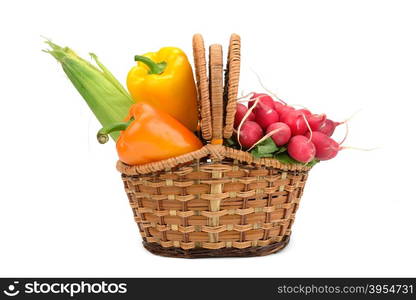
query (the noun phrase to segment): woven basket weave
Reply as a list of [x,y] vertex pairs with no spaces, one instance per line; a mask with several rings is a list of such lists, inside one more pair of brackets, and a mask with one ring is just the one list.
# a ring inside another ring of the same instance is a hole
[[[291,229],[310,168],[302,165],[283,164],[274,159],[259,159],[246,152],[226,147],[221,144],[221,138],[231,136],[238,87],[240,48],[240,38],[235,34],[231,36],[225,75],[225,87],[219,85],[222,80],[222,49],[220,45],[211,45],[210,50],[210,67],[200,66],[205,60],[195,60],[200,110],[205,111],[210,107],[210,113],[204,113],[200,122],[210,130],[202,130],[204,139],[212,139],[200,150],[177,157],[158,162],[137,166],[127,165],[119,161],[116,167],[121,173],[127,195],[143,239],[144,247],[152,253],[164,256],[194,258],[202,257],[253,256],[260,256],[274,253],[285,247],[289,240]],[[210,97],[202,96],[200,80],[208,76],[197,72],[210,70],[209,79]],[[194,55],[205,56],[202,36],[194,35]]]

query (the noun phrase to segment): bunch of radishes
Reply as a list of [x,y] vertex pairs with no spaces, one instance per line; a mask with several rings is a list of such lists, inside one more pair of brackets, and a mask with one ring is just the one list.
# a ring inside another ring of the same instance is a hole
[[300,162],[305,163],[311,162],[315,158],[319,160],[328,160],[334,158],[341,148],[340,144],[333,140],[331,137],[336,127],[342,123],[333,121],[327,118],[325,114],[314,114],[306,109],[297,109],[280,101],[274,101],[272,97],[266,94],[251,93],[248,103],[248,107],[240,103],[237,104],[234,126],[238,142],[243,149],[249,151],[266,139],[270,137],[278,147],[285,146],[290,157]]

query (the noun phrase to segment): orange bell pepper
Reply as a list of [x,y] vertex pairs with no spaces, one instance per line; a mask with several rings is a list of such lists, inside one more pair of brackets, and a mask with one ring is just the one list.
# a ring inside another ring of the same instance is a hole
[[116,146],[119,158],[123,162],[130,165],[138,165],[162,160],[177,156],[200,149],[202,145],[201,141],[185,126],[167,113],[157,109],[145,103],[139,103],[132,106],[125,120],[127,122],[113,124],[112,126],[102,128],[97,134],[97,138],[100,143],[104,143],[108,141],[108,134],[115,131],[121,131],[120,137],[118,138]]

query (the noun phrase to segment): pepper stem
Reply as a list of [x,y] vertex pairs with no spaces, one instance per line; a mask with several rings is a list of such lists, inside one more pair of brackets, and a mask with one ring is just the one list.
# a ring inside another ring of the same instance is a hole
[[144,63],[149,69],[149,74],[159,74],[163,73],[167,65],[167,63],[166,62],[162,62],[158,63],[155,62],[149,58],[144,56],[136,55],[135,57],[135,61],[138,61]]
[[97,139],[100,144],[104,144],[108,142],[109,139],[108,134],[109,134],[115,131],[119,131],[126,130],[128,126],[129,126],[131,122],[130,121],[128,122],[123,122],[115,123],[111,125],[104,127],[98,131],[97,135]]

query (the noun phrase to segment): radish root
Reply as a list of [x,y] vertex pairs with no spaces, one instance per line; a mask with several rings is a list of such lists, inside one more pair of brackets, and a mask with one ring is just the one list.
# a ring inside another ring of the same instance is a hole
[[277,100],[285,105],[288,105],[285,101],[280,98],[274,93],[268,89],[264,86],[259,75],[252,69],[251,70],[255,75],[256,76],[259,83],[264,90],[269,93]]
[[310,136],[308,142],[311,142],[312,138],[312,130],[309,124],[309,122],[308,122],[306,117],[304,113],[302,113],[302,116],[305,121],[306,124],[310,133]]
[[380,149],[380,147],[370,148],[363,148],[348,146],[343,146],[339,148],[341,149],[340,150],[348,149],[362,151],[372,151]]
[[356,111],[349,117],[343,121],[338,124],[345,124],[355,117],[355,116],[364,109],[361,108]]
[[308,109],[308,108],[300,104],[291,104],[291,106],[303,108],[301,109]]
[[248,99],[245,98],[250,97],[254,95],[255,94],[254,92],[250,92],[250,93],[244,95],[243,93],[239,98],[236,99],[237,102],[249,102],[252,100]]
[[346,140],[348,136],[349,132],[349,126],[347,122],[345,123],[344,123],[346,127],[346,129],[344,137],[340,143],[338,144],[341,145],[346,141]]

